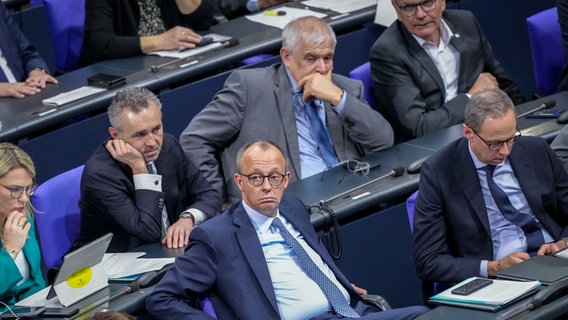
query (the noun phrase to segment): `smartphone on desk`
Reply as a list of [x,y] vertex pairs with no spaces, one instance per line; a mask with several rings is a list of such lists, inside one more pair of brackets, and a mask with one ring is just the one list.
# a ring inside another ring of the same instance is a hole
[[43,307],[11,307],[11,311],[5,307],[0,314],[0,319],[10,319],[27,318],[31,318],[36,317],[43,312],[47,308]]
[[557,119],[560,115],[566,111],[566,109],[561,107],[555,107],[553,108],[539,111],[526,115],[526,118],[541,119]]

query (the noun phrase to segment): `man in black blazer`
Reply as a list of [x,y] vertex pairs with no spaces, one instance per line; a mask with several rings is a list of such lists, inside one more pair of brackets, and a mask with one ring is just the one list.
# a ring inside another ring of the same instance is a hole
[[197,227],[191,234],[190,244],[184,255],[176,259],[175,265],[164,277],[153,291],[146,304],[148,310],[159,319],[212,319],[207,315],[190,304],[205,296],[209,296],[218,319],[245,319],[249,320],[282,319],[343,319],[334,312],[322,290],[297,261],[296,250],[288,246],[272,221],[279,219],[287,231],[297,240],[320,270],[328,277],[341,292],[346,306],[350,305],[364,319],[412,319],[427,311],[425,307],[417,306],[378,312],[372,307],[364,303],[362,298],[338,268],[315,233],[306,208],[297,198],[284,195],[290,176],[283,150],[272,142],[258,141],[244,145],[237,154],[237,171],[234,175],[234,179],[242,193],[242,201],[234,204],[225,212]]
[[176,139],[172,136],[163,132],[161,116],[161,104],[153,93],[143,88],[126,88],[115,96],[108,110],[111,126],[109,130],[111,137],[105,144],[99,147],[85,165],[81,183],[81,196],[79,205],[81,210],[81,223],[79,235],[74,247],[79,247],[109,232],[114,234],[109,251],[127,251],[142,244],[161,241],[170,248],[184,247],[188,242],[189,235],[195,225],[216,214],[221,210],[221,201],[219,193],[212,188],[199,171],[188,159]]
[[514,83],[508,77],[495,56],[477,20],[471,12],[458,10],[445,10],[445,0],[391,0],[399,18],[380,36],[371,49],[370,54],[374,91],[381,111],[393,125],[398,141],[416,137],[463,122],[465,104],[470,96],[483,88],[501,88],[509,95],[515,104],[523,102],[524,98]]
[[[560,161],[545,141],[538,137],[520,136],[516,126],[516,118],[513,103],[504,92],[498,89],[487,89],[479,92],[472,96],[465,109],[464,137],[452,143],[432,156],[422,165],[419,190],[414,213],[414,257],[419,277],[424,280],[450,283],[460,281],[472,276],[495,277],[498,271],[528,259],[535,254],[551,254],[565,247],[568,234],[568,176]],[[508,217],[499,198],[494,196],[489,181],[491,177],[486,171],[488,166],[494,166],[493,179],[514,208],[514,218]],[[531,231],[516,223],[518,217],[523,217],[535,228]],[[540,237],[540,241],[530,241],[532,235]]]

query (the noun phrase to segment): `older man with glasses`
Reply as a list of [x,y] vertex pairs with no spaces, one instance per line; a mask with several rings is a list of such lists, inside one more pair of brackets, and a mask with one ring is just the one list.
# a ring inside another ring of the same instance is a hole
[[488,88],[502,88],[517,105],[525,100],[518,88],[507,75],[496,58],[475,17],[471,12],[459,10],[446,10],[446,0],[391,0],[399,18],[380,36],[371,49],[370,54],[374,91],[382,112],[392,124],[399,141],[421,136],[462,122],[464,117],[464,107],[471,95],[480,90]]
[[379,312],[377,308],[367,304],[352,285],[337,267],[313,229],[306,207],[295,197],[283,195],[290,179],[285,151],[270,141],[254,141],[243,146],[238,152],[234,181],[242,194],[242,201],[234,204],[222,214],[202,224],[192,232],[190,244],[184,256],[177,258],[175,264],[153,291],[147,302],[147,309],[159,319],[204,319],[209,317],[192,306],[192,302],[207,294],[211,301],[218,319],[320,319],[334,319],[355,318],[379,320],[394,320],[413,319],[429,310],[422,306],[407,307]]
[[543,255],[551,254],[567,246],[568,232],[568,176],[561,163],[544,139],[536,137],[521,136],[516,126],[516,117],[513,103],[505,93],[498,89],[487,89],[473,95],[465,108],[464,136],[433,155],[422,165],[418,196],[415,207],[414,226],[414,257],[419,277],[424,280],[448,283],[458,282],[472,276],[495,277],[501,270],[528,259],[534,254]]

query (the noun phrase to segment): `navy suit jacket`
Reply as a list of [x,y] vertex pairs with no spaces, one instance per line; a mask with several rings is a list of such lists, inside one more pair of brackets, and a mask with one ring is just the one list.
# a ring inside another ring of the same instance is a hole
[[509,78],[494,55],[492,49],[475,17],[471,12],[459,10],[445,10],[443,18],[454,34],[450,42],[458,51],[460,59],[458,80],[457,97],[445,102],[446,94],[443,81],[432,59],[400,21],[396,21],[384,31],[372,47],[370,54],[374,92],[378,100],[380,110],[393,125],[397,138],[407,139],[419,136],[463,122],[465,105],[468,100],[466,93],[470,90],[480,73],[488,72],[495,76],[501,89],[509,95],[515,104],[523,102],[524,98],[518,88]]
[[[475,166],[468,150],[468,140],[461,138],[430,157],[422,166],[419,188],[419,194],[416,201],[414,220],[414,257],[418,274],[421,279],[442,282],[456,282],[474,276],[479,276],[480,260],[493,260],[493,246],[487,212]],[[568,236],[568,176],[561,162],[542,138],[523,136],[514,144],[509,159],[520,186],[532,210],[538,219],[555,240]]]
[[25,81],[32,70],[38,68],[48,70],[46,63],[21,31],[18,26],[14,21],[11,14],[2,2],[0,5],[0,13],[2,17],[0,20],[0,48],[7,61],[8,66],[11,70],[18,82]]
[[187,158],[177,140],[169,134],[165,133],[161,150],[158,159],[154,162],[158,173],[162,176],[162,192],[141,189],[135,190],[131,168],[114,159],[102,144],[87,162],[83,172],[81,184],[81,196],[79,204],[81,212],[81,224],[78,237],[73,247],[77,248],[109,232],[114,234],[108,251],[126,251],[146,243],[161,241],[162,210],[165,203],[171,225],[175,223],[183,211],[191,207],[200,210],[209,217],[216,215],[221,209],[221,201],[220,194],[212,188],[199,171]]
[[[184,256],[178,257],[173,268],[166,274],[147,300],[147,309],[161,319],[212,319],[189,303],[201,296],[209,296],[219,319],[243,319],[252,320],[279,319],[278,307],[270,275],[256,231],[241,202],[232,205],[226,212],[196,227],[190,235],[190,244]],[[303,235],[306,242],[319,254],[351,296],[351,305],[360,311],[363,305],[361,297],[353,290],[351,284],[336,266],[325,248],[318,238],[310,222],[309,215],[304,205],[296,197],[284,196],[279,208],[281,214]]]

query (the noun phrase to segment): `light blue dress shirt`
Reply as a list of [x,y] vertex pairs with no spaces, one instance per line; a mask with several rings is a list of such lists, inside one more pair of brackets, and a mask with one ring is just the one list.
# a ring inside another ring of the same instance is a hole
[[[490,192],[487,181],[486,172],[482,169],[487,165],[476,158],[468,144],[470,154],[474,163],[480,183],[489,221],[490,228],[493,247],[493,260],[499,260],[514,252],[527,252],[527,241],[523,230],[515,224],[506,219],[499,210]],[[496,166],[493,177],[496,183],[507,195],[513,206],[522,214],[530,215],[537,221],[544,237],[545,243],[555,241],[552,237],[544,228],[533,213],[514,173],[508,158],[503,163]],[[487,278],[487,260],[482,260],[480,266],[480,275]]]
[[[295,260],[295,256],[291,248],[287,245],[277,229],[271,227],[272,219],[254,210],[242,201],[243,206],[252,222],[260,241],[265,256],[276,297],[281,318],[288,320],[296,319],[301,320],[308,319],[331,310],[329,302],[320,288],[299,266]],[[303,236],[279,213],[275,216],[280,219],[286,228],[302,246],[316,264],[340,290],[348,303],[350,298],[348,292],[338,281],[333,273],[317,253],[303,240]]]

